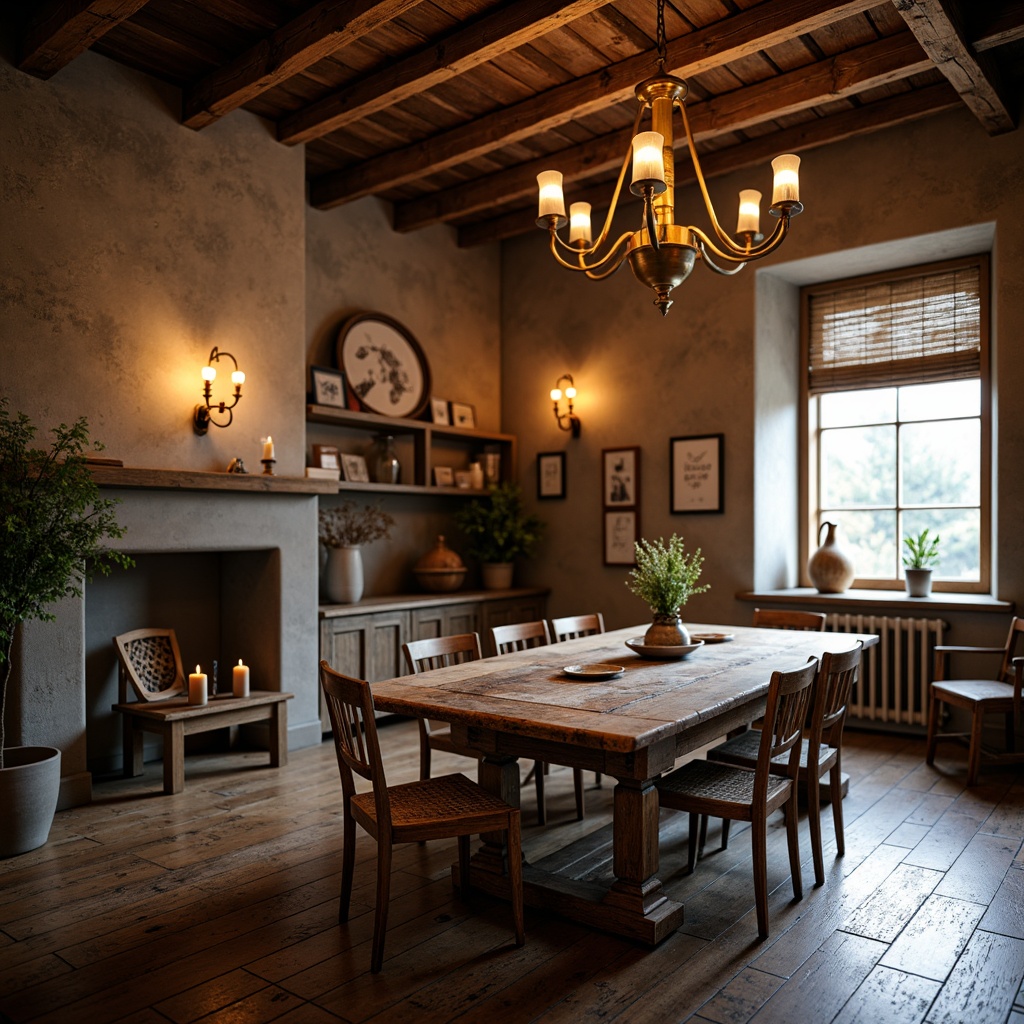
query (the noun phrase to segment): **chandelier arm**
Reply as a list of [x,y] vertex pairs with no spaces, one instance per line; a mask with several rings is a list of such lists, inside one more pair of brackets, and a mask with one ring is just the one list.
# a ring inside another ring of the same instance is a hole
[[697,240],[698,247],[701,251],[710,250],[719,259],[732,263],[744,264],[767,255],[780,246],[788,233],[789,223],[789,217],[782,217],[779,221],[772,233],[763,243],[749,249],[739,247],[736,252],[731,252],[724,251],[714,244],[710,237],[697,227],[691,226],[687,229]]
[[696,241],[697,248],[703,261],[708,268],[718,274],[725,276],[733,276],[741,271],[746,266],[746,262],[741,262],[737,261],[735,266],[727,269],[716,264],[708,254],[708,248],[715,248],[712,246],[706,245],[704,240],[698,238]]
[[[631,167],[632,159],[632,145],[627,148],[620,170],[611,201],[601,232],[590,248],[585,250],[588,254],[596,251],[608,237],[627,172]],[[636,113],[632,130],[633,137],[637,134],[644,109],[642,104]],[[621,243],[621,239],[612,247],[612,253]]]
[[[593,264],[587,265],[583,258],[586,252],[579,252],[579,264],[569,262],[560,255],[556,248],[555,241],[560,241],[552,228],[551,233],[552,238],[551,251],[558,264],[570,270],[586,272],[589,276],[592,271],[596,271],[613,259],[620,248],[632,237],[633,233],[628,231],[622,234],[607,253]],[[615,270],[625,257],[624,252],[616,262]]]

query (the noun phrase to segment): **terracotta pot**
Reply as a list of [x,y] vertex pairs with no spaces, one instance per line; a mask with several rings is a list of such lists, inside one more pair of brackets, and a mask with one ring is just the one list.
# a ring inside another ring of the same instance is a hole
[[649,646],[667,647],[688,645],[691,641],[688,631],[682,623],[678,613],[655,613],[652,624],[644,635],[644,645]]
[[10,857],[36,849],[47,841],[59,797],[61,753],[57,748],[37,746],[4,748],[4,767],[0,773],[0,857]]
[[329,548],[325,580],[325,588],[331,600],[343,604],[356,603],[361,599],[364,589],[364,575],[360,546]]
[[[807,569],[810,580],[820,593],[842,593],[849,588],[855,577],[855,570],[852,562],[836,541],[837,523],[823,522],[819,528],[818,534],[819,548],[810,558]],[[827,527],[826,541],[821,545],[821,530]]]
[[509,562],[505,563],[483,563],[481,567],[482,583],[484,589],[493,590],[506,590],[511,588],[513,579],[514,563]]

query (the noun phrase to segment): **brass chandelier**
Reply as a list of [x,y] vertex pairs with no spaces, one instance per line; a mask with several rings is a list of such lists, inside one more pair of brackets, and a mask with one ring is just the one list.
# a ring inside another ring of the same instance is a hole
[[[772,254],[788,235],[790,220],[804,209],[799,200],[799,156],[788,154],[773,159],[774,183],[770,214],[779,220],[767,238],[759,230],[761,192],[751,189],[740,191],[736,242],[721,228],[708,193],[684,105],[687,89],[686,82],[665,72],[667,56],[664,23],[664,0],[657,0],[657,74],[636,86],[637,109],[631,146],[625,155],[605,221],[597,240],[592,241],[590,203],[578,202],[570,206],[568,244],[558,232],[567,223],[560,171],[545,171],[538,175],[539,195],[538,226],[549,231],[551,252],[560,265],[595,280],[607,278],[627,260],[637,280],[655,291],[655,304],[665,316],[672,304],[671,291],[688,278],[698,258],[710,269],[725,276],[737,273],[747,262]],[[690,154],[715,240],[696,226],[675,223],[674,188],[673,111],[678,106]],[[631,160],[632,168],[631,193],[643,199],[643,215],[640,230],[623,233],[601,256],[597,254],[606,241]],[[651,131],[639,132],[646,109],[651,108]],[[562,257],[560,249],[572,254],[575,260]]]

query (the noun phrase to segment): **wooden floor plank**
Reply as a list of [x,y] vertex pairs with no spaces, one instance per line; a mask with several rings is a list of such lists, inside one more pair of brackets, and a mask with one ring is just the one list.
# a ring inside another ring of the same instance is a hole
[[1013,1006],[1015,995],[1024,977],[1024,941],[978,930],[974,935],[933,1005],[927,1017],[928,1024],[996,1024],[1005,1020]]
[[866,901],[856,908],[842,925],[842,930],[889,943],[893,942],[905,926],[943,878],[942,872],[904,864],[899,864]]
[[698,1019],[715,1022],[715,1024],[745,1024],[774,994],[783,984],[785,980],[750,967],[742,971],[700,1008]]
[[1015,863],[1007,872],[1000,886],[992,900],[979,926],[985,930],[1017,938],[1024,939],[1024,865]]
[[939,982],[879,965],[872,971],[835,1018],[832,1024],[921,1024],[941,986]]
[[936,888],[938,894],[986,905],[992,901],[1017,853],[1022,844],[1019,839],[981,833],[977,833],[972,838],[963,852],[952,865]]
[[968,942],[985,909],[981,905],[934,894],[926,900],[920,910],[882,958],[883,965],[894,969],[908,971],[940,982],[945,980]]

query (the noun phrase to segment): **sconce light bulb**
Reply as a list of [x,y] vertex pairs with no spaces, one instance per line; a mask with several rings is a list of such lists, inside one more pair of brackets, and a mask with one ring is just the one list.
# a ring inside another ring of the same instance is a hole
[[232,382],[236,385],[242,385],[245,381],[245,372],[237,370],[232,373]]
[[576,391],[575,387],[569,387],[565,388],[565,397],[570,400],[576,397]]
[[202,368],[201,373],[202,378],[204,381],[211,382],[216,378],[217,371],[213,366],[207,365]]
[[562,397],[562,392],[560,388],[556,388],[551,390],[550,397],[553,401],[558,402]]

